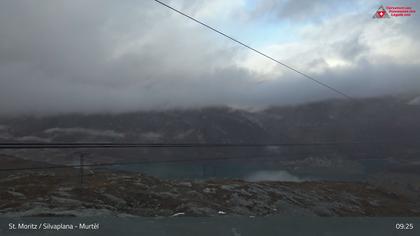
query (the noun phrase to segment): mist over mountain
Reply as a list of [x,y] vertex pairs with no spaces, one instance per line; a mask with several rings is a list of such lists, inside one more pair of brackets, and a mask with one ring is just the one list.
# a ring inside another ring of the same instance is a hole
[[393,96],[362,99],[353,101],[339,100],[329,100],[293,106],[273,107],[259,111],[250,111],[225,107],[213,107],[194,109],[155,111],[142,111],[129,113],[97,114],[72,114],[36,117],[32,116],[24,116],[0,119],[0,137],[2,141],[41,142],[77,142],[90,141],[164,143],[164,142],[179,143],[191,142],[196,143],[261,143],[300,142],[350,142],[415,141],[420,140],[420,107],[416,102],[418,98],[411,96]]

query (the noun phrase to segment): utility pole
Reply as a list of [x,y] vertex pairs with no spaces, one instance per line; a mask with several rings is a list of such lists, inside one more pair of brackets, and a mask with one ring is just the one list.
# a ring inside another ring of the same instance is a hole
[[79,169],[80,167],[79,171],[80,169],[80,183],[82,187],[84,183],[84,159],[85,153],[80,153],[80,164]]

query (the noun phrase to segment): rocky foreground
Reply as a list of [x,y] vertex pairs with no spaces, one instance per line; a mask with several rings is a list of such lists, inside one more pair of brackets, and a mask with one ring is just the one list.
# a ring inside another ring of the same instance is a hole
[[236,215],[259,216],[263,215],[326,216],[420,216],[420,209],[415,200],[362,183],[335,182],[248,182],[237,180],[189,181],[166,181],[140,174],[99,172],[85,178],[83,186],[78,183],[76,177],[71,178],[67,176],[51,172],[22,172],[22,173],[0,177],[0,216],[82,216],[108,215],[125,216],[203,216]]

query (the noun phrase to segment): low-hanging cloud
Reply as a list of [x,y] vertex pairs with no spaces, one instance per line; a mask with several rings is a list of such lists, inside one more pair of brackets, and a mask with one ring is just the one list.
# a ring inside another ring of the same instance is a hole
[[[79,112],[119,112],[143,109],[160,109],[224,105],[240,107],[261,107],[317,100],[338,96],[332,92],[215,34],[151,1],[101,1],[65,0],[27,1],[6,0],[0,2],[0,114]],[[287,1],[274,13],[276,18],[269,21],[296,20],[295,40],[268,43],[260,49],[352,96],[367,96],[388,93],[403,93],[420,87],[419,69],[418,16],[402,19],[390,19],[385,23],[371,19],[372,3],[367,7],[360,8],[360,1],[355,1],[360,9],[323,19],[302,17],[300,8]],[[227,26],[224,31],[247,25],[250,20],[264,22],[267,18],[260,14],[272,14],[261,5],[271,1],[258,1],[254,10],[245,10],[246,1],[212,1],[167,1],[171,4],[207,22],[220,26]],[[315,2],[317,7],[307,8],[321,12],[330,9],[333,5]],[[237,18],[238,12],[249,17]],[[289,10],[287,14],[281,13],[285,6]]]

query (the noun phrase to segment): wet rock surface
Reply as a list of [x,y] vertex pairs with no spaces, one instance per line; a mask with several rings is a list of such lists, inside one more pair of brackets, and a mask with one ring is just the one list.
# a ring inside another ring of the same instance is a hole
[[0,186],[0,215],[9,216],[86,216],[103,215],[126,216],[199,216],[240,215],[255,216],[276,215],[299,216],[420,216],[420,212],[418,202],[402,195],[384,190],[365,183],[345,182],[249,182],[238,180],[179,181],[168,181],[140,174],[108,172],[104,171],[86,177],[83,186],[76,179],[47,172],[40,173],[26,172],[1,177]]

